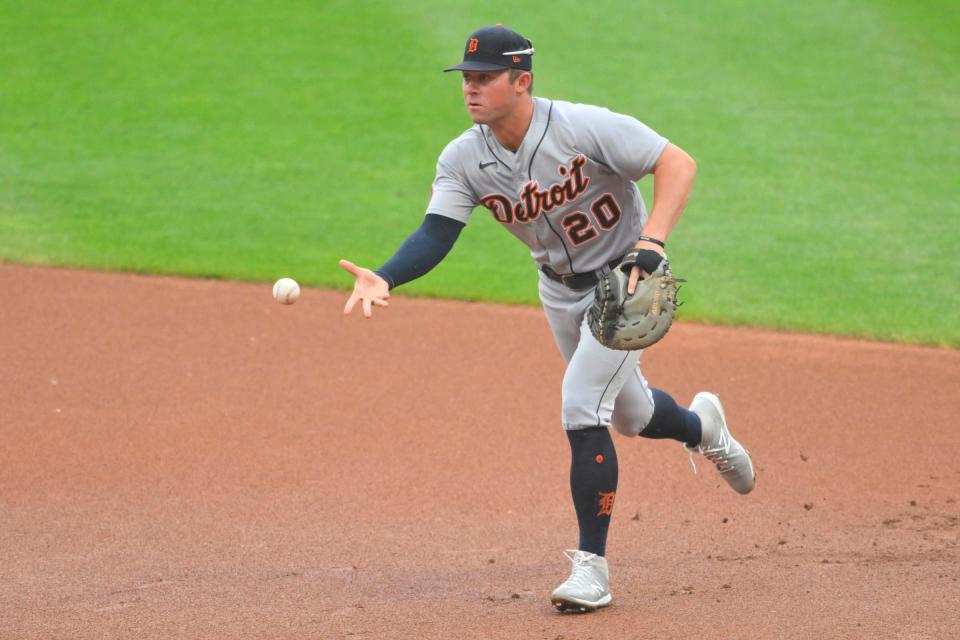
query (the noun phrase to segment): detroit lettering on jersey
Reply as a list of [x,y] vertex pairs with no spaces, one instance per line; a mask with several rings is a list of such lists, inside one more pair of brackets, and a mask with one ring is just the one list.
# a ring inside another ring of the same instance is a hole
[[439,157],[433,191],[426,213],[448,216],[466,224],[477,205],[483,205],[504,228],[526,244],[537,265],[548,265],[558,273],[579,273],[595,270],[624,254],[635,242],[648,215],[636,181],[651,171],[668,141],[635,118],[602,108],[535,97],[533,118],[521,146],[513,152],[501,146],[488,126],[475,125],[448,144]]
[[528,182],[520,193],[518,202],[514,203],[506,196],[501,194],[491,194],[480,198],[480,203],[489,209],[500,223],[509,224],[515,221],[522,223],[533,221],[543,212],[548,212],[568,202],[572,202],[587,189],[590,179],[582,173],[586,158],[578,155],[571,163],[569,168],[561,165],[558,171],[561,176],[567,176],[562,182],[554,184],[546,189],[541,189],[537,181]]

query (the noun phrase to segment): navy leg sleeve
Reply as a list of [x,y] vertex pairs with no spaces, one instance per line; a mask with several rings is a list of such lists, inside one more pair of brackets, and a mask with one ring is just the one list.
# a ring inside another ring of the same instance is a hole
[[566,431],[572,452],[570,476],[571,490],[580,532],[579,549],[605,557],[605,547],[618,481],[618,463],[613,442],[608,429],[604,427],[592,427],[584,429]]
[[654,412],[649,424],[638,434],[642,437],[658,439],[665,438],[675,439],[691,446],[699,445],[701,438],[701,425],[699,417],[694,413],[685,408],[678,406],[674,399],[662,390],[651,388],[654,401]]

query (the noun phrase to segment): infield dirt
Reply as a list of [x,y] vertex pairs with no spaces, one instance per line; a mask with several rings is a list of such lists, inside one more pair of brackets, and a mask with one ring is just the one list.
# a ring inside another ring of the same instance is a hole
[[346,294],[306,288],[298,304],[283,308],[271,298],[270,286],[0,265],[0,549],[0,638],[867,638],[950,638],[960,629],[960,351],[678,323],[666,340],[643,356],[647,380],[686,403],[701,388],[720,393],[735,435],[751,450],[758,468],[758,487],[749,496],[734,495],[702,459],[696,476],[679,443],[615,437],[622,471],[608,549],[614,605],[590,616],[559,616],[550,606],[549,593],[570,571],[560,550],[576,545],[576,526],[568,490],[568,447],[558,422],[562,363],[540,309],[398,298],[371,320],[340,315]]

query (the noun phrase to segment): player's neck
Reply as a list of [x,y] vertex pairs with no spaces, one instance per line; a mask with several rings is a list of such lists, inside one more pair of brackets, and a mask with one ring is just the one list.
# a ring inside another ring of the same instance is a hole
[[508,117],[495,123],[491,123],[490,127],[501,146],[513,152],[517,151],[523,141],[532,120],[534,109],[534,101],[531,95],[527,94]]

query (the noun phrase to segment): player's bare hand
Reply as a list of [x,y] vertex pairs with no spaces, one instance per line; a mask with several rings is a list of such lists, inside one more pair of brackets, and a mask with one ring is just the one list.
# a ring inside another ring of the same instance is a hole
[[372,271],[358,266],[346,260],[340,260],[339,265],[356,278],[353,291],[344,308],[344,315],[349,315],[357,303],[361,303],[364,318],[372,318],[372,306],[385,307],[389,306],[388,300],[390,296],[388,282]]
[[638,258],[638,266],[634,266],[631,270],[628,282],[627,291],[628,295],[633,295],[636,289],[637,283],[642,279],[647,277],[653,273],[659,265],[660,260],[667,258],[664,249],[657,244],[645,241],[638,241],[634,247],[638,249],[643,250]]

